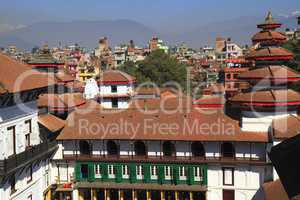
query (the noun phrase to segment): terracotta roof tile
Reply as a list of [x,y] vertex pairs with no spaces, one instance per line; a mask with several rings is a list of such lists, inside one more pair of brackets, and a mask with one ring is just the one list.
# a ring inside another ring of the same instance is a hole
[[52,132],[55,132],[61,130],[65,125],[65,121],[51,114],[46,114],[38,116],[38,122]]
[[62,94],[41,94],[39,97],[38,102],[38,106],[41,107],[47,107],[51,109],[60,109],[69,110],[84,104],[86,103],[86,102],[85,98],[84,100],[81,93],[66,93]]
[[287,40],[286,36],[285,34],[280,32],[272,31],[268,30],[270,31],[262,31],[258,33],[257,33],[252,37],[252,41],[255,42],[259,42],[276,41],[283,42]]
[[238,77],[241,79],[279,79],[296,78],[300,78],[300,73],[292,69],[285,66],[276,66],[272,65],[274,66],[268,66],[251,70],[246,72],[241,73]]
[[252,49],[246,56],[247,59],[253,59],[257,60],[264,59],[271,59],[272,57],[276,57],[276,59],[278,59],[277,57],[286,57],[286,59],[291,59],[293,56],[293,54],[289,51],[288,50],[281,47],[265,47],[267,48]]
[[[72,126],[66,126],[58,137],[58,140],[87,139],[115,139],[126,140],[130,139],[143,140],[172,140],[195,141],[241,141],[264,142],[268,142],[268,133],[264,132],[242,132],[239,126],[239,121],[232,119],[219,110],[206,110],[205,113],[201,112],[197,109],[194,109],[189,112],[174,112],[170,113],[162,112],[152,114],[151,112],[140,112],[136,110],[112,111],[108,111],[102,110],[101,112],[97,111],[83,114],[83,113],[72,112],[69,116],[67,120],[72,120]],[[82,120],[92,127],[82,127]],[[125,124],[128,124],[126,125],[132,128],[126,128]]]
[[222,96],[218,95],[203,95],[199,100],[198,98],[195,102],[194,100],[193,106],[202,107],[215,107],[222,106],[220,107],[224,106],[225,102],[225,99],[223,95]]
[[105,71],[100,75],[99,82],[131,82],[135,82],[135,78],[124,72],[117,70],[108,70],[106,71]]
[[[7,91],[10,93],[14,93],[22,91],[30,90],[39,88],[43,88],[55,84],[54,80],[46,75],[37,71],[33,70],[28,66],[12,59],[7,56],[0,54],[0,81],[2,84],[2,91]],[[16,81],[19,77],[19,80],[23,80],[19,86],[15,88]],[[22,79],[22,76],[24,76],[24,79]]]
[[265,183],[263,186],[264,191],[265,195],[265,200],[289,200],[289,198],[280,180],[276,180],[276,181]]
[[234,103],[253,102],[267,102],[271,103],[282,102],[300,102],[300,94],[297,92],[293,90],[287,90],[281,89],[283,90],[273,90],[261,91],[257,91],[242,93],[236,95],[229,100]]
[[70,74],[64,71],[60,70],[58,72],[54,74],[57,81],[60,82],[71,82],[75,81],[75,77],[74,77]]
[[289,115],[286,117],[275,119],[272,122],[272,129],[273,137],[276,139],[287,139],[295,136],[299,134],[300,132],[300,117],[298,116],[293,115]]

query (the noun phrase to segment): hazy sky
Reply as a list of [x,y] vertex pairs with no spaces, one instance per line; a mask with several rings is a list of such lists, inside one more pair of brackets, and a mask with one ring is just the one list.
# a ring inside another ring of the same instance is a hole
[[266,11],[270,10],[279,15],[289,15],[294,12],[300,11],[300,0],[1,0],[0,15],[0,25],[7,28],[22,25],[26,25],[41,21],[59,21],[82,20],[127,19],[131,19],[142,23],[153,28],[163,31],[168,30],[173,30],[185,28],[191,28],[197,25],[202,25],[210,22],[231,19],[243,16],[260,16],[265,15]]

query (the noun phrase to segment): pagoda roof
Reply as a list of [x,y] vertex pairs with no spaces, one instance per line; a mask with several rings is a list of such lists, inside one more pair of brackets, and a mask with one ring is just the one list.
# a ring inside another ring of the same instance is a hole
[[255,43],[269,43],[267,44],[280,43],[285,42],[287,39],[285,34],[284,33],[268,30],[264,30],[262,31],[257,33],[252,37],[252,41]]
[[285,49],[281,47],[265,47],[263,48],[256,49],[250,50],[250,51],[246,56],[247,59],[252,60],[259,60],[263,61],[266,60],[291,60],[293,57],[293,53],[292,53],[286,49]]
[[246,72],[242,73],[238,76],[239,79],[248,80],[255,80],[259,81],[260,80],[264,80],[280,82],[286,82],[299,81],[300,79],[300,73],[290,68],[283,65],[270,65],[272,66],[268,66],[260,68],[253,69]]
[[29,65],[37,65],[46,64],[50,66],[54,65],[55,66],[60,65],[64,65],[64,62],[58,60],[53,57],[50,52],[48,45],[44,45],[40,52],[35,56],[31,58],[28,62]]
[[260,24],[257,25],[258,28],[261,28],[266,30],[269,29],[275,29],[281,27],[281,23],[278,23],[273,17],[271,12],[268,12],[267,16],[266,17],[264,22]]
[[297,92],[293,90],[279,89],[281,90],[275,90],[257,91],[241,93],[234,96],[230,99],[230,103],[237,104],[243,106],[287,106],[300,105],[300,94]]
[[273,119],[272,124],[272,129],[273,137],[276,139],[287,139],[295,136],[299,134],[300,132],[300,117],[295,115],[288,115],[288,116],[276,119]]

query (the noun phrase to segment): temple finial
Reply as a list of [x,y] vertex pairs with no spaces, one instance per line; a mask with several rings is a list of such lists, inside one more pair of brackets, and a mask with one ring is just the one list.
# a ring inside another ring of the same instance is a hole
[[274,21],[271,11],[269,11],[265,19],[265,22],[269,23],[273,23]]

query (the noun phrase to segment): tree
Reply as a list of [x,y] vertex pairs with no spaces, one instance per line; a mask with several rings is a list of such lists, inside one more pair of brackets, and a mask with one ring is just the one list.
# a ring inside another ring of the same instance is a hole
[[[288,42],[283,45],[283,47],[287,49],[293,53],[294,55],[294,59],[285,64],[291,68],[300,72],[300,40],[289,40]],[[300,82],[296,82],[292,84],[291,83],[291,88],[295,90],[300,91]]]
[[131,75],[136,77],[138,83],[140,84],[146,81],[150,81],[156,83],[159,87],[164,86],[165,82],[172,81],[177,82],[182,88],[186,87],[187,66],[180,63],[174,58],[167,54],[166,54],[161,50],[156,50],[148,55],[145,60],[135,63],[128,61],[119,69]]
[[283,45],[283,47],[287,49],[293,53],[294,55],[294,59],[291,61],[287,63],[287,65],[295,70],[300,71],[300,40],[289,40],[288,42]]

